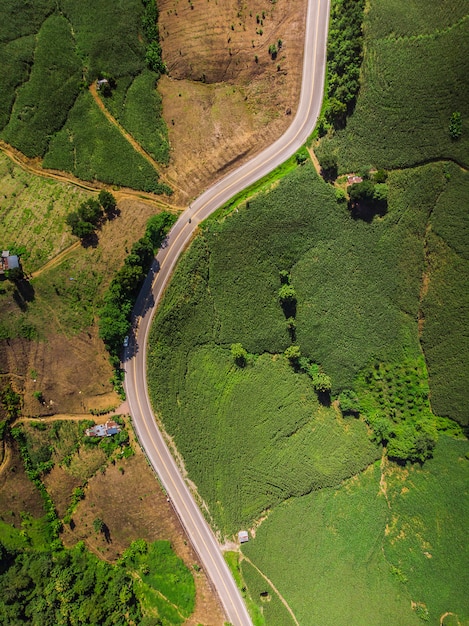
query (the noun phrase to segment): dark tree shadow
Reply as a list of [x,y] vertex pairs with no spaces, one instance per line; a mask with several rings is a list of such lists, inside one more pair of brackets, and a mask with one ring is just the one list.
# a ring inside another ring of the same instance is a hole
[[331,398],[330,393],[329,391],[323,392],[318,390],[317,395],[318,399],[321,404],[326,407],[330,407],[331,405]]
[[82,239],[81,242],[83,248],[95,248],[97,247],[99,242],[99,238],[96,232],[94,232]]
[[103,523],[102,530],[102,532],[104,536],[107,543],[112,543],[112,539],[111,537],[110,530],[106,523]]
[[364,200],[359,202],[349,203],[349,209],[354,220],[362,220],[370,224],[375,216],[383,217],[387,212],[388,205],[386,201],[377,201],[375,200],[371,202]]

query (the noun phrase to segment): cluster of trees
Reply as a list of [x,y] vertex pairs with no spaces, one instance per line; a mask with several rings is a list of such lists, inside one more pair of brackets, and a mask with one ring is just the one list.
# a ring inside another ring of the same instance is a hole
[[349,188],[349,207],[353,217],[362,219],[369,221],[376,215],[383,215],[387,212],[388,185],[384,182],[377,182],[371,179],[366,179],[361,182],[352,184]]
[[301,351],[299,345],[291,345],[285,350],[284,355],[295,369],[295,370],[304,372],[311,378],[313,387],[320,397],[320,399],[327,399],[332,389],[332,383],[331,379],[321,368],[317,363],[315,363],[308,358],[301,355]]
[[174,215],[168,212],[163,212],[150,218],[147,224],[145,235],[133,245],[130,253],[126,258],[123,265],[112,280],[104,298],[104,305],[100,311],[99,332],[111,356],[111,360],[114,366],[118,367],[120,361],[119,356],[121,352],[123,340],[128,333],[132,308],[157,250],[176,219]]
[[104,214],[109,220],[115,215],[116,207],[116,201],[114,195],[105,190],[101,190],[97,199],[91,198],[81,204],[76,211],[69,213],[66,218],[67,225],[71,227],[72,234],[83,240],[93,234],[103,220]]
[[142,0],[145,8],[142,20],[143,32],[148,43],[147,45],[145,58],[148,68],[156,73],[158,77],[166,72],[166,66],[162,60],[162,50],[159,35],[158,21],[159,13],[156,0]]
[[135,592],[132,575],[122,566],[115,566],[100,560],[85,550],[84,544],[80,542],[73,550],[58,550],[53,552],[15,551],[7,548],[0,543],[0,614],[4,624],[20,624],[33,623],[39,626],[54,624],[99,624],[103,626],[122,626],[145,623]]
[[328,98],[325,109],[324,118],[320,124],[324,133],[326,129],[326,122],[336,128],[340,128],[344,126],[346,118],[352,112],[355,105],[359,89],[359,79],[362,56],[362,26],[365,0],[333,0],[331,12],[331,25],[329,30],[328,49]]

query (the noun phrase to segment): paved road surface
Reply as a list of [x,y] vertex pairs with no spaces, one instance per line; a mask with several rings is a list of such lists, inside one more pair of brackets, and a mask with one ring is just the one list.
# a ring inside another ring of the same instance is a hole
[[329,7],[329,0],[309,0],[307,18],[302,86],[297,114],[288,130],[281,138],[248,162],[216,183],[193,202],[174,225],[168,236],[166,246],[160,250],[142,289],[134,310],[134,331],[124,355],[125,387],[135,429],[150,461],[157,473],[222,603],[228,620],[235,626],[250,626],[252,623],[240,594],[225,562],[217,541],[195,502],[156,424],[148,397],[146,377],[146,353],[148,333],[153,315],[180,255],[190,241],[198,224],[237,193],[258,180],[282,163],[301,147],[314,128],[321,107],[325,70],[325,62]]

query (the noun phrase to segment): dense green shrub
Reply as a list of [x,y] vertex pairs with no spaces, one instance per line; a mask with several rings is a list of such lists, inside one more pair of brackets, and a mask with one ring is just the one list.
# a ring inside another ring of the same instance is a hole
[[353,111],[360,86],[359,82],[360,68],[362,57],[362,24],[365,4],[364,0],[332,0],[327,55],[327,69],[328,73],[327,90],[327,98],[324,115],[327,121],[337,128],[343,127],[346,117]]

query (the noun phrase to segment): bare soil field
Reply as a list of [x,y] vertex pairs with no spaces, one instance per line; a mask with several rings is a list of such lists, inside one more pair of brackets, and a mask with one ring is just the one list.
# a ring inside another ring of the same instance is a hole
[[[293,3],[283,0],[274,3],[266,0],[194,0],[187,2],[180,0],[161,0],[159,21],[164,60],[168,68],[168,75],[159,80],[159,90],[163,96],[163,115],[168,126],[171,146],[171,160],[168,170],[168,181],[174,180],[185,192],[185,197],[175,194],[179,203],[188,202],[223,174],[249,158],[280,136],[288,126],[296,110],[300,90],[306,8],[305,0]],[[273,44],[278,52],[273,55],[268,51]]]
[[21,528],[21,512],[29,512],[33,517],[40,517],[44,515],[44,510],[41,497],[37,489],[25,474],[23,463],[15,441],[10,437],[7,443],[7,453],[5,459],[5,463],[1,465],[0,478],[0,519],[12,525],[16,528]]

